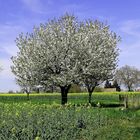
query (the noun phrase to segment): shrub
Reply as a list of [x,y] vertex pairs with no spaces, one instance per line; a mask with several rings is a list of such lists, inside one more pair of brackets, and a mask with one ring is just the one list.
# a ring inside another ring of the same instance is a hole
[[8,93],[10,94],[11,92],[11,94],[15,92],[13,90],[9,90]]

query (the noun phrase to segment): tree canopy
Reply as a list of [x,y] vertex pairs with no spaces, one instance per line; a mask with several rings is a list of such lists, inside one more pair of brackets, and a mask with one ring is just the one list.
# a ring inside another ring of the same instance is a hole
[[103,82],[108,79],[112,79],[116,68],[117,67],[118,57],[119,53],[118,52],[117,44],[120,40],[120,37],[115,34],[114,32],[110,31],[109,26],[103,23],[96,20],[95,21],[89,20],[84,23],[83,24],[82,32],[84,37],[83,43],[81,45],[82,50],[84,50],[84,53],[81,54],[83,55],[79,57],[82,59],[79,59],[81,65],[80,65],[82,70],[81,71],[81,76],[80,74],[81,80],[85,85],[86,86],[89,93],[89,104],[91,101],[91,97],[92,93],[94,90],[94,88]]
[[127,91],[131,91],[132,90],[138,86],[140,81],[140,72],[137,68],[130,66],[126,65],[117,70],[116,74],[115,76],[118,82],[123,85],[129,90]]
[[[25,87],[30,91],[32,86],[44,85],[54,85],[60,87],[61,91],[62,100],[62,104],[67,103],[67,95],[70,88],[73,83],[84,83],[88,90],[90,97],[95,87],[100,83],[107,79],[113,78],[112,77],[115,69],[117,65],[117,59],[118,53],[117,44],[120,39],[114,32],[110,31],[109,26],[98,21],[86,20],[88,21],[80,21],[73,15],[66,14],[58,19],[49,20],[46,24],[41,24],[38,28],[34,28],[33,33],[21,34],[19,36],[16,40],[16,44],[19,49],[17,56],[12,57],[13,62],[12,71],[16,76],[17,82],[20,86]],[[90,103],[91,98],[89,98]]]

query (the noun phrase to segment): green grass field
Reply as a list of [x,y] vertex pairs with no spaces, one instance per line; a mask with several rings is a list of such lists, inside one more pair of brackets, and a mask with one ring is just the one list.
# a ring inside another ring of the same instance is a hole
[[[61,104],[61,94],[59,93],[43,93],[37,94],[33,93],[35,94],[30,94],[30,98],[29,102],[27,99],[27,95],[25,94],[0,94],[0,102],[5,103],[23,103],[30,102],[34,104],[38,103],[39,104]],[[131,93],[123,92],[94,92],[92,96],[92,103],[97,104],[99,102],[100,104],[109,105],[113,104],[115,105],[119,105],[120,103],[119,99],[119,95],[124,95],[128,94],[131,100],[131,104],[134,104],[134,102],[138,104],[140,104],[140,93],[138,92],[129,92]],[[75,104],[87,104],[88,102],[88,93],[69,93],[68,96],[68,103]],[[133,98],[133,102],[132,100]]]
[[[31,94],[28,102],[25,94],[0,94],[0,140],[72,140],[70,139],[77,140],[140,140],[140,109],[126,109],[121,106],[117,107],[111,106],[107,107],[105,106],[97,107],[93,107],[87,104],[88,102],[88,93],[72,93],[68,95],[68,104],[64,106],[60,106],[61,98],[60,93],[55,93],[51,94],[45,93],[47,94]],[[119,104],[119,94],[128,94],[126,93],[94,93],[92,97],[92,102],[106,105],[111,104]],[[129,93],[130,97],[132,94],[132,99],[136,99],[140,98],[140,93]]]
[[[60,93],[41,93],[39,94],[30,94],[30,102],[35,103],[37,102],[40,103],[53,104],[54,102],[58,104],[62,103],[61,102],[61,98]],[[92,102],[102,102],[117,103],[119,102],[119,98],[118,97],[120,93],[119,92],[109,93],[99,92],[95,92],[97,93],[93,93],[92,98]],[[0,102],[4,102],[8,103],[15,102],[27,102],[27,99],[26,94],[0,94]],[[68,96],[68,103],[76,103],[74,104],[83,103],[87,103],[88,101],[88,93],[69,93]],[[126,93],[122,93],[120,94],[124,94]]]

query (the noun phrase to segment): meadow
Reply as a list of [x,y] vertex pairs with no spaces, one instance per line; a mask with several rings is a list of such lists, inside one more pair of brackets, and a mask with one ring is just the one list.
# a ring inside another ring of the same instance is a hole
[[[25,94],[0,94],[0,102],[10,103],[17,102],[15,103],[28,102],[43,104],[42,103],[48,104],[52,104],[56,103],[57,104],[61,104],[61,98],[60,93],[42,93],[38,94],[34,93],[32,94],[30,94],[30,98],[29,102],[27,99],[27,95]],[[92,102],[97,103],[97,102],[108,103],[106,102],[113,103],[119,103],[118,93],[117,92],[112,93],[108,93],[96,92],[97,93],[93,93],[92,100]],[[68,96],[68,103],[77,104],[84,104],[88,102],[88,93],[69,93]],[[121,93],[124,94],[126,93]]]
[[[47,94],[49,93],[43,94],[30,94],[30,100],[28,101],[25,94],[0,94],[0,140],[72,140],[70,139],[77,140],[136,140],[140,139],[140,110],[137,108],[131,108],[125,109],[119,100],[119,94],[124,95],[128,93],[94,93],[92,99],[93,104],[88,104],[88,98],[87,93],[73,93],[69,94],[68,99],[68,104],[64,106],[60,106],[61,98],[59,93]],[[140,93],[129,93],[132,97],[130,101],[132,100],[131,105],[134,101],[134,99],[140,98]]]

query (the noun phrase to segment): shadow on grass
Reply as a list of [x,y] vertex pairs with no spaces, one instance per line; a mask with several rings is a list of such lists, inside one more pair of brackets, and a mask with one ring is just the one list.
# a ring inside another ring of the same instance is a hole
[[[111,103],[109,104],[101,104],[101,107],[107,108],[107,107],[111,108],[118,107],[124,107],[124,104],[121,104],[117,103],[119,104]],[[97,105],[96,104],[96,106],[97,106]]]
[[118,103],[100,103],[100,104],[92,102],[91,104],[73,104],[73,106],[78,106],[76,107],[81,106],[86,106],[84,107],[89,106],[94,107],[107,108],[113,108],[124,107],[124,104]]

